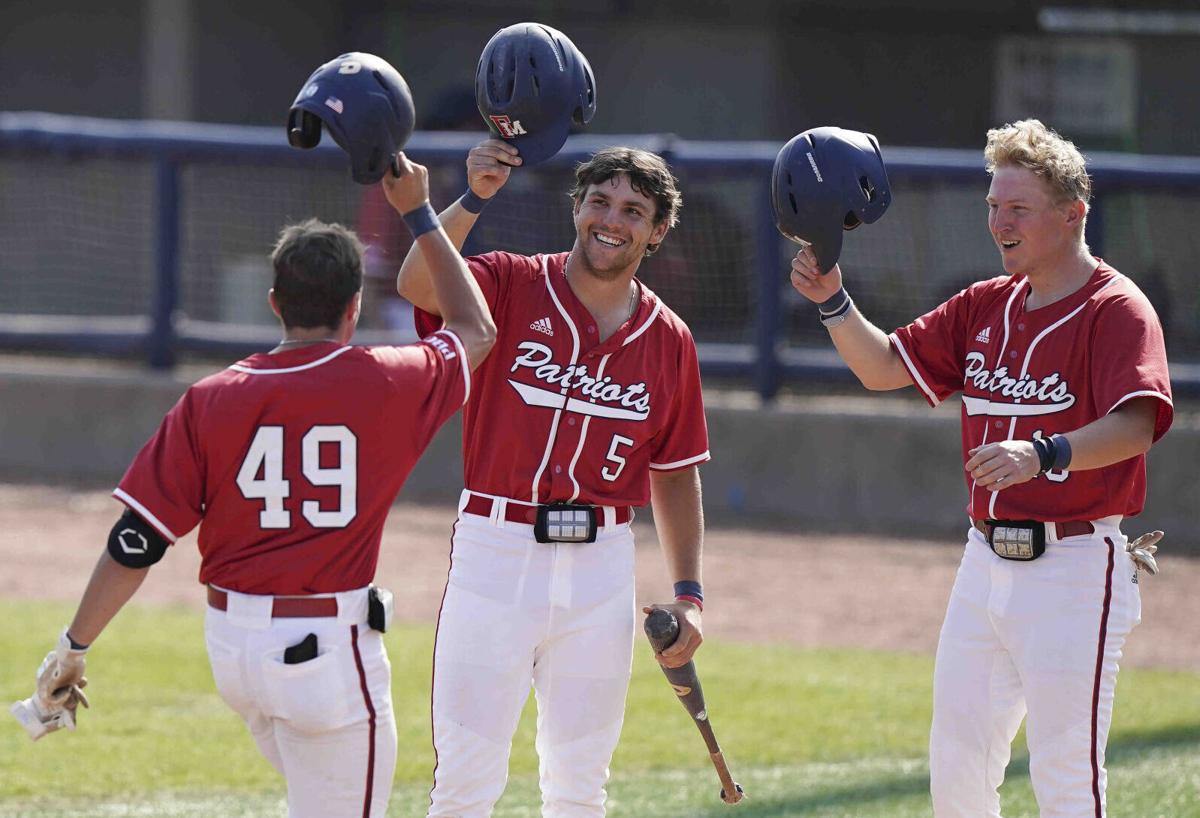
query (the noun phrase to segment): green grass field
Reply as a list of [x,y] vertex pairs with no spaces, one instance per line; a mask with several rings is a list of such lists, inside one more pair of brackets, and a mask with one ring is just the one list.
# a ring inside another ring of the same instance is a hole
[[[608,814],[614,818],[806,817],[901,818],[930,815],[925,756],[932,662],[928,657],[849,650],[805,650],[708,641],[698,662],[713,723],[734,773],[750,797],[735,809],[724,805],[700,738],[645,649],[638,651],[622,740],[612,765]],[[88,661],[92,709],[83,712],[78,732],[55,734],[34,744],[6,713],[0,724],[0,816],[52,818],[107,816],[282,816],[284,782],[258,754],[246,729],[216,696],[203,647],[202,616],[195,610],[131,607],[117,618]],[[1126,670],[1121,675],[1109,755],[1111,816],[1200,818],[1200,677],[1193,674]],[[400,752],[390,816],[423,817],[433,760],[429,736],[428,693],[432,627],[402,627],[387,635],[393,665]],[[0,699],[5,705],[30,694],[37,665],[72,611],[66,605],[0,601]],[[495,814],[499,818],[539,816],[530,704],[515,740],[510,785]],[[1004,791],[1006,816],[1037,815],[1020,738]]]

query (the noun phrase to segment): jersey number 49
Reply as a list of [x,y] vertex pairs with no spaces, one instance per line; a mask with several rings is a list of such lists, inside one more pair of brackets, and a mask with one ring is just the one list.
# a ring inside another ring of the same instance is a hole
[[[338,486],[339,500],[336,508],[323,510],[317,500],[305,500],[301,505],[301,514],[314,528],[343,528],[355,518],[357,511],[357,441],[352,431],[344,425],[318,425],[310,429],[302,438],[300,456],[301,470],[306,480],[313,486]],[[290,496],[291,484],[284,476],[284,426],[259,426],[237,475],[236,483],[246,499],[265,501],[264,509],[259,513],[260,526],[265,529],[286,529],[291,527],[291,513],[284,506],[284,499]],[[320,453],[322,444],[332,444],[338,447],[337,467],[321,467]]]

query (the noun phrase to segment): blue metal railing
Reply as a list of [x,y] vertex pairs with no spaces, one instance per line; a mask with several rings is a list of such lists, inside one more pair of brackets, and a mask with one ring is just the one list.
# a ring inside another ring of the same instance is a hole
[[[127,354],[139,348],[151,367],[171,367],[179,350],[241,354],[258,349],[275,338],[274,330],[236,329],[177,319],[180,283],[180,172],[184,165],[211,162],[311,167],[314,162],[336,166],[346,164],[343,153],[328,139],[312,151],[299,152],[287,146],[282,126],[275,128],[194,123],[117,121],[34,113],[0,113],[0,151],[58,155],[150,159],[154,168],[156,206],[154,295],[148,320],[18,316],[0,316],[0,346]],[[757,266],[755,327],[749,344],[700,344],[701,364],[707,373],[738,376],[750,382],[764,399],[773,397],[783,383],[796,378],[843,380],[852,377],[831,349],[781,349],[780,242],[770,209],[769,176],[779,145],[773,142],[719,142],[683,140],[670,135],[576,135],[548,165],[569,165],[610,144],[628,144],[661,153],[676,169],[738,171],[762,180],[755,206],[753,236]],[[1200,158],[1095,153],[1088,156],[1095,183],[1108,191],[1130,189],[1200,193]],[[888,172],[894,178],[979,182],[986,180],[979,151],[888,147]],[[417,162],[459,162],[480,137],[472,132],[415,133],[406,150]],[[1200,365],[1172,362],[1173,379],[1178,393],[1200,394]],[[1089,244],[1100,254],[1104,237],[1104,200],[1095,200],[1089,222]],[[370,332],[359,337],[371,342]]]

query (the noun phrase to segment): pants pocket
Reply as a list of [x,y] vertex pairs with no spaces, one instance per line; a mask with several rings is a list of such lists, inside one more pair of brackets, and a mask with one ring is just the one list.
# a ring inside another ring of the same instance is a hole
[[344,727],[362,717],[361,708],[351,707],[351,691],[347,677],[355,668],[350,650],[346,645],[320,646],[317,658],[297,664],[284,664],[282,649],[268,653],[264,660],[263,677],[266,695],[271,703],[271,716],[288,721],[290,727],[300,732],[319,733]]
[[253,708],[253,696],[248,686],[242,663],[242,650],[223,641],[208,633],[206,637],[206,644],[215,685],[220,696],[232,710],[246,718]]

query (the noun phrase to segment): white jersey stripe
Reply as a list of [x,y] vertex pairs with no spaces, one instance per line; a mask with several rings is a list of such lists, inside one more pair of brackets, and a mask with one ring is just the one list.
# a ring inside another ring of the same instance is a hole
[[[550,279],[547,257],[543,254],[538,257],[547,289],[556,308],[562,316],[567,327],[571,333],[573,346],[569,364],[573,366],[577,363],[580,350],[580,340],[578,331],[564,306],[559,299]],[[532,479],[530,496],[534,504],[539,503],[539,483],[550,458],[558,427],[562,414],[562,407],[555,410],[542,460]],[[566,406],[566,395],[568,388],[564,386],[562,392],[564,398],[563,405]]]
[[112,492],[113,496],[131,508],[156,529],[171,543],[176,543],[177,536],[143,505],[122,489],[118,487]]
[[710,452],[707,450],[701,454],[682,460],[662,464],[651,462],[648,467],[655,470],[668,470],[675,469],[705,461],[711,459]]
[[903,343],[896,334],[892,333],[889,338],[901,356],[902,362],[908,371],[914,383],[922,391],[933,406],[937,406],[941,402],[927,384],[913,363],[908,352],[904,347]]
[[652,313],[642,325],[628,335],[623,342],[622,346],[628,345],[642,334],[647,331],[659,314],[662,306],[662,302],[656,300]]
[[[580,491],[580,486],[574,475],[575,468],[583,449],[590,424],[591,416],[585,417],[581,426],[580,437],[576,452],[569,465],[568,475],[573,485],[573,492],[568,502],[573,502],[578,498]],[[602,357],[596,373],[596,380],[601,381],[604,376],[604,371],[612,353],[608,353]],[[591,398],[591,403],[595,404],[595,398]]]
[[1164,394],[1151,390],[1142,390],[1136,392],[1130,393],[1124,396],[1120,399],[1110,408],[1106,414],[1110,414],[1127,401],[1140,397],[1153,397],[1161,400],[1169,406],[1173,407],[1173,403],[1172,399]]
[[246,374],[257,375],[274,375],[295,373],[313,368],[323,364],[349,351],[352,347],[348,345],[344,345],[321,358],[311,362],[293,367],[274,369],[259,369],[238,365],[230,365],[229,369]]

